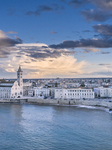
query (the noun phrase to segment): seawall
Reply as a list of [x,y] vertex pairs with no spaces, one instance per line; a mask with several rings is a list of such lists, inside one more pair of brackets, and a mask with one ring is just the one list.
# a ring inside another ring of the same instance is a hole
[[95,100],[57,100],[51,99],[53,100],[49,99],[28,99],[28,102],[31,103],[46,104],[52,104],[53,106],[53,104],[68,105],[81,105],[90,106],[94,106],[103,107],[112,108],[112,103],[110,99],[110,101],[98,100],[93,99]]
[[53,99],[42,99],[30,98],[26,98],[24,99],[2,99],[1,98],[0,103],[30,103],[37,104],[54,105],[58,105],[56,104],[61,105],[78,105],[93,106],[104,107],[108,108],[112,108],[112,100],[110,99],[109,101],[103,100],[94,99],[92,100],[61,100],[55,99],[57,100]]

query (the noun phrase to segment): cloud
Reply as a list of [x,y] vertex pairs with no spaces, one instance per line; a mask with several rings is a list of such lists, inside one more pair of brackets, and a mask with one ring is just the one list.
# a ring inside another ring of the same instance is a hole
[[48,12],[53,10],[53,8],[49,6],[45,5],[41,5],[34,11],[30,11],[26,12],[26,15],[33,15],[37,16],[41,14],[43,12]]
[[74,7],[80,7],[85,5],[87,9],[89,6],[89,8],[91,7],[96,9],[85,10],[84,9],[81,13],[87,21],[98,21],[102,22],[107,20],[111,18],[112,16],[112,0],[70,0],[70,2],[68,2],[68,4]]
[[101,52],[101,54],[110,54],[110,52]]
[[107,66],[111,64],[107,64],[101,63],[103,64],[97,64],[101,66]]
[[71,0],[69,3],[69,5],[77,7],[81,7],[79,6],[89,3],[89,0]]
[[13,47],[17,44],[22,43],[22,40],[20,38],[12,39],[10,37],[6,36],[6,33],[0,30],[0,58],[5,58],[15,49]]
[[36,15],[34,16],[39,16],[41,14],[37,11],[39,10],[34,10],[36,11],[27,11],[26,14],[27,16]]
[[50,34],[56,34],[58,32],[52,31],[50,31]]
[[[4,72],[9,72],[9,77],[10,75],[10,74],[17,70],[17,67],[19,64],[23,66],[22,67],[24,72],[24,78],[35,78],[54,77],[58,77],[56,76],[63,77],[74,77],[74,75],[78,75],[83,73],[83,70],[86,65],[86,62],[84,61],[77,61],[77,60],[74,56],[73,52],[69,51],[70,50],[63,49],[57,50],[49,48],[47,46],[46,44],[38,43],[31,43],[29,44],[19,44],[14,47],[16,49],[15,53],[11,53],[7,59],[5,61],[1,59],[0,62],[1,65],[2,63],[2,68],[6,71]],[[18,55],[18,52],[23,53],[23,54]],[[47,48],[43,48],[42,46],[46,46]],[[22,56],[20,57],[15,57],[17,56]],[[14,75],[10,77],[14,77]],[[37,52],[37,56],[36,54]]]
[[38,60],[35,62],[29,64],[28,62],[28,64],[26,63],[27,64],[22,63],[25,69],[26,68],[31,68],[36,71],[35,72],[33,71],[28,72],[27,77],[31,78],[32,76],[32,78],[49,77],[58,77],[56,76],[65,77],[75,77],[73,76],[77,74],[81,74],[83,73],[83,69],[86,64],[86,62],[85,61],[77,62],[77,58],[76,60],[73,56],[69,56],[61,55],[60,57],[56,58],[45,58],[45,59],[40,61]]
[[101,50],[94,48],[85,48],[84,51],[84,53],[95,52],[93,53],[100,52],[101,52]]
[[6,68],[5,71],[10,72],[15,72],[14,68],[9,67],[11,68]]
[[91,2],[97,6],[98,7],[102,9],[109,10],[107,11],[112,10],[112,0],[92,0]]
[[2,46],[6,47],[13,46],[17,44],[22,43],[22,40],[20,38],[12,39],[5,35],[5,32],[4,32],[0,30],[0,47],[4,47]]
[[60,5],[57,4],[55,3],[52,3],[52,6],[53,10],[57,11],[60,10],[64,10],[65,9],[63,5],[58,6]]
[[38,7],[34,10],[27,11],[26,14],[28,16],[33,15],[38,16],[42,14],[44,12],[48,12],[55,11],[59,13],[61,13],[59,12],[65,9],[61,2],[63,2],[59,0],[59,2],[58,3],[54,3],[58,1],[52,1],[52,3],[48,5],[44,4],[37,6]]
[[94,37],[98,37],[100,35],[98,34],[96,35],[95,33]]
[[17,34],[17,32],[13,31],[9,31],[4,34]]
[[58,8],[58,5],[57,4],[53,4],[53,6],[43,5],[45,4],[38,6],[38,8],[36,10],[32,11],[28,11],[27,10],[26,15],[30,16],[31,15],[39,16],[42,12],[49,12],[55,10],[59,9]]
[[44,59],[49,57],[50,58],[56,58],[61,56],[62,55],[73,55],[74,53],[74,51],[72,51],[65,49],[58,49],[58,50],[50,48],[46,45],[41,43],[41,44],[39,43],[35,44],[31,43],[33,44],[22,44],[16,45],[16,47],[19,51],[20,50],[18,54],[24,53],[26,55],[33,58],[38,59]]
[[108,24],[103,25],[99,24],[100,25],[94,25],[93,27],[95,31],[96,32],[102,35],[107,36],[112,36],[112,25],[108,25]]
[[106,76],[112,76],[112,71],[100,71],[98,72],[94,72],[91,74],[95,75]]
[[[87,72],[86,74],[86,72],[82,75],[85,76],[85,74],[87,79],[87,76],[91,78],[94,77],[92,78],[96,77],[100,78],[105,77],[105,78],[110,76],[111,78],[112,74],[112,71],[111,70],[107,70],[101,69],[101,71]],[[103,67],[104,67],[104,66],[103,65]],[[109,68],[108,67],[108,69],[109,69]],[[99,68],[99,70],[100,70],[100,69]]]
[[11,16],[15,14],[16,10],[15,8],[9,8],[8,11],[8,15]]
[[62,48],[60,49],[68,48],[66,49],[71,48],[72,49],[80,47],[88,47],[103,48],[107,48],[112,47],[112,39],[80,39],[82,40],[77,41],[79,40],[69,41],[71,40],[65,41],[62,42],[62,43],[55,45],[57,44],[49,45],[50,48],[58,49]]
[[89,30],[83,30],[85,31],[81,31],[84,32],[92,32]]
[[69,3],[70,5],[74,6],[78,7],[76,6],[81,6],[85,4],[87,5],[88,4],[92,4],[96,6],[98,8],[99,8],[103,10],[103,9],[108,10],[106,11],[112,10],[112,0],[71,0]]
[[40,5],[39,8],[40,11],[47,11],[45,12],[51,11],[54,9],[49,6],[45,5]]
[[83,10],[81,13],[87,21],[98,21],[103,22],[111,18],[112,16],[112,14],[109,13],[99,9],[94,10],[96,9],[91,9],[89,10]]
[[0,58],[7,58],[7,57],[10,53],[12,49],[10,48],[6,48],[2,47],[1,49],[0,47]]

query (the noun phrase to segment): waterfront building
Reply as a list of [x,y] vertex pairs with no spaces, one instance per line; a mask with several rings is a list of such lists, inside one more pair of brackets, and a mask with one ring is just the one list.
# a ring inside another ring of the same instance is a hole
[[108,87],[105,86],[103,87],[94,88],[94,90],[96,97],[107,98],[111,98],[112,96],[112,88],[107,86]]
[[34,91],[35,95],[33,96],[40,98],[44,98],[49,96],[50,94],[50,89],[49,88],[45,88],[39,87],[41,88],[37,87],[34,87]]
[[55,99],[94,99],[94,91],[93,93],[92,89],[86,89],[76,88],[64,89],[59,88],[55,89]]
[[27,96],[30,95],[30,92],[28,92],[32,90],[32,82],[29,81],[24,83],[23,81],[23,96]]
[[11,94],[11,90],[12,86],[8,85],[7,86],[5,85],[0,85],[0,99],[3,98],[7,99],[10,98]]
[[34,95],[34,91],[35,90],[32,89],[28,90],[28,95],[29,97],[33,97]]
[[17,81],[13,82],[8,82],[4,80],[5,81],[1,80],[3,81],[0,83],[0,98],[4,99],[13,98],[21,98],[23,95],[23,86],[22,71],[20,65],[19,68],[17,72]]

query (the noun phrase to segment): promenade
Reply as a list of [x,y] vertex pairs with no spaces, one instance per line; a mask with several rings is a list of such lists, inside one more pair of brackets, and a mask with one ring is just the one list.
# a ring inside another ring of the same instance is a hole
[[19,103],[23,104],[21,103],[35,104],[50,105],[63,105],[61,106],[66,105],[72,105],[76,106],[74,105],[79,106],[77,105],[92,106],[99,107],[112,108],[112,99],[99,99],[83,100],[69,100],[53,99],[38,99],[33,97],[33,98],[26,97],[28,98],[14,99],[0,99],[0,103]]

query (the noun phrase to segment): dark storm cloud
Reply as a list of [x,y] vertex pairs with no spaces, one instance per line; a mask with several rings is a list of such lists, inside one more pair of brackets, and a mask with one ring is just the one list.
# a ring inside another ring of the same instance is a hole
[[44,5],[45,4],[38,6],[36,10],[28,11],[27,10],[26,15],[31,16],[29,15],[33,15],[37,16],[41,15],[42,12],[48,12],[52,11],[63,10],[64,8],[64,6],[59,5],[61,6],[57,5],[59,4],[53,3],[50,5],[52,6]]
[[99,35],[94,35],[94,37],[98,37],[100,35],[98,34]]
[[89,0],[71,0],[69,3],[69,5],[73,6],[78,7],[84,4],[89,3]]
[[42,11],[52,11],[54,9],[52,7],[45,5],[40,5],[39,10]]
[[102,22],[107,20],[108,19],[112,17],[112,0],[71,0],[67,3],[72,6],[78,7],[85,6],[83,5],[88,6],[86,7],[87,9],[89,5],[90,6],[92,6],[92,9],[95,5],[95,10],[83,10],[81,13],[87,21],[98,21]]
[[80,47],[88,47],[103,48],[107,48],[112,47],[112,39],[80,39],[82,40],[77,41],[79,40],[74,41],[70,41],[70,40],[62,42],[62,43],[55,45],[57,44],[49,45],[50,48],[55,48],[56,49],[63,48],[61,49],[66,48],[71,48],[72,49]]
[[27,11],[26,14],[28,16],[32,15],[39,16],[41,14],[37,11],[39,10],[34,10],[36,11]]
[[111,10],[112,10],[112,0],[91,0],[91,3],[95,4],[98,8],[104,9],[108,11]]
[[66,50],[60,49],[62,50],[50,49],[46,46],[46,47],[41,46],[43,47],[30,46],[32,47],[28,46],[24,46],[26,47],[18,47],[20,50],[19,54],[22,53],[24,53],[24,56],[26,53],[26,55],[36,59],[38,58],[39,59],[52,58],[56,58],[61,56],[62,55],[70,55],[74,54],[74,51]]
[[0,48],[0,58],[7,58],[7,57],[10,53],[10,51],[8,49]]
[[110,54],[110,52],[101,52],[101,54]]
[[6,36],[5,35],[3,31],[0,31],[0,32],[2,36],[0,38],[0,58],[6,58],[13,50],[13,45],[14,47],[17,43],[18,44],[22,43],[22,40],[20,38],[16,37],[16,39],[12,39]]
[[97,9],[99,10],[90,9],[92,10],[83,10],[81,13],[87,21],[98,21],[102,22],[106,21],[106,20],[111,18],[112,16],[112,14],[108,13],[109,12],[105,12],[102,10]]
[[27,10],[26,15],[33,15],[38,16],[39,15],[43,12],[48,12],[53,10],[53,8],[49,6],[45,5],[40,5],[36,10],[32,11],[28,11]]
[[19,38],[13,39],[6,37],[4,38],[0,38],[0,48],[2,45],[2,47],[6,46],[4,47],[16,46],[14,45],[18,44],[22,43],[22,40]]
[[108,10],[106,11],[112,10],[112,0],[70,0],[69,4],[75,6],[80,6],[88,3],[91,4],[95,5],[96,7],[101,9],[104,10],[102,9]]
[[109,64],[99,64],[97,65],[104,66],[111,65]]
[[52,51],[48,50],[45,50],[44,53],[40,51],[41,52],[33,51],[34,52],[30,51],[30,53],[29,51],[30,57],[43,59],[46,58],[50,57],[51,58],[56,58],[61,56],[62,54],[65,55],[73,54],[73,52],[69,51],[62,51],[58,50],[60,51],[56,50]]
[[102,35],[107,36],[112,36],[112,25],[108,25],[107,24],[103,25],[94,25],[93,27],[95,31],[96,32]]
[[43,59],[49,57],[56,58],[60,56],[61,54],[56,51],[51,52],[49,51],[45,51],[45,53],[39,52],[35,52],[37,51],[31,52],[30,50],[29,54],[31,54],[29,56],[34,58],[38,58],[42,59],[43,57]]
[[81,31],[84,32],[92,32],[89,30],[83,30],[85,31]]

